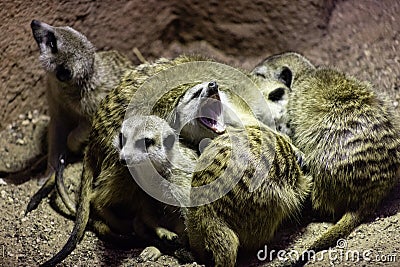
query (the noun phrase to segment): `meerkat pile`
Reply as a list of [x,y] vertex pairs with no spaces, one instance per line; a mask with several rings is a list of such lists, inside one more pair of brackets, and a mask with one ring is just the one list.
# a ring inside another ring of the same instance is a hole
[[[344,238],[368,216],[373,212],[396,184],[399,178],[400,157],[400,141],[398,119],[387,100],[376,92],[371,84],[367,82],[362,82],[333,68],[320,67],[316,68],[304,57],[295,53],[286,53],[268,58],[254,69],[255,74],[268,79],[276,79],[281,80],[291,88],[287,105],[288,121],[292,134],[293,144],[305,153],[305,160],[313,180],[311,195],[312,206],[317,211],[340,218],[338,222],[312,244],[307,250],[319,251],[335,245],[337,239]],[[308,260],[303,255],[295,265],[303,265]]]
[[[104,100],[97,111],[94,117],[90,140],[85,153],[80,195],[74,229],[68,242],[60,252],[44,264],[44,266],[54,265],[64,259],[76,246],[83,235],[90,216],[91,225],[99,236],[107,240],[117,241],[126,241],[121,236],[130,237],[134,231],[132,223],[137,213],[137,202],[150,203],[154,201],[151,196],[142,191],[132,178],[128,168],[120,163],[118,150],[115,146],[115,137],[119,132],[130,102],[136,91],[146,79],[161,71],[173,66],[198,59],[183,56],[171,61],[167,60],[160,60],[151,65],[141,67],[126,73],[121,82]],[[181,129],[179,137],[188,143],[196,145],[196,141],[206,137],[213,138],[224,131],[224,125],[220,118],[221,109],[214,105],[220,105],[220,102],[208,104],[208,99],[219,99],[218,87],[212,82],[195,83],[189,84],[184,84],[170,90],[157,103],[153,108],[153,113],[163,118],[174,120],[168,122],[174,125],[177,129]],[[201,110],[211,120],[204,120],[201,116],[196,118],[193,113],[198,114]],[[152,228],[153,235],[160,234],[159,238],[166,237],[162,232]],[[214,112],[207,112],[207,108],[211,108]],[[140,235],[140,230],[135,232]],[[164,203],[158,203],[162,207]],[[191,123],[187,123],[190,119]]]

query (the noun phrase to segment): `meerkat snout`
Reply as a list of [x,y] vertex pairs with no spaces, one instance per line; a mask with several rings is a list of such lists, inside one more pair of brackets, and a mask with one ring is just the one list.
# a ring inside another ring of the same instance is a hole
[[208,84],[207,88],[207,92],[209,97],[213,95],[218,94],[218,89],[219,87],[216,81],[212,81]]

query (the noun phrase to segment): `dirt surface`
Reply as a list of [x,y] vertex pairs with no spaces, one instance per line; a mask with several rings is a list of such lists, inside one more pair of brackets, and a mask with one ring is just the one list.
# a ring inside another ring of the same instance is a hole
[[[131,49],[136,45],[148,60],[161,56],[174,56],[184,52],[195,51],[244,68],[250,69],[265,57],[278,51],[293,50],[303,53],[315,63],[330,65],[373,83],[378,91],[385,91],[398,111],[400,76],[400,2],[395,0],[333,1],[280,1],[275,7],[258,0],[248,6],[228,4],[224,1],[211,1],[209,5],[189,0],[161,2],[145,1],[118,2],[111,5],[106,2],[43,2],[33,4],[25,1],[2,2],[0,10],[3,20],[0,29],[7,35],[0,41],[1,55],[1,92],[5,96],[0,102],[0,178],[8,172],[31,166],[31,159],[37,159],[44,153],[42,136],[47,123],[43,73],[38,62],[38,52],[29,28],[30,19],[36,18],[51,24],[72,26],[83,32],[101,49],[117,49],[128,54],[134,62],[138,62]],[[24,217],[25,208],[30,198],[39,188],[36,180],[25,181],[31,177],[29,172],[15,180],[18,185],[0,181],[0,203],[1,207],[0,228],[0,266],[35,266],[49,258],[62,247],[72,229],[73,222],[52,209],[49,200],[43,201],[36,210]],[[400,266],[400,184],[378,210],[348,237],[345,250],[366,253],[360,261],[343,257],[335,262],[337,266]],[[174,258],[165,255],[155,263],[139,263],[137,258],[142,248],[123,250],[102,242],[92,232],[87,232],[79,246],[60,266],[167,266],[179,264]],[[328,218],[306,218],[297,223],[288,221],[267,249],[301,250],[330,226]],[[256,252],[249,261],[242,261],[241,265],[264,265],[267,261],[257,261]],[[66,177],[75,177],[79,172],[79,164],[67,168]],[[309,266],[328,266],[330,259],[326,258]]]

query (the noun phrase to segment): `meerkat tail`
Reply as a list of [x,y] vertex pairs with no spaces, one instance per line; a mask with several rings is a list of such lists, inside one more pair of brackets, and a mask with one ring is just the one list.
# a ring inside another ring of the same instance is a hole
[[30,200],[28,204],[26,209],[25,214],[26,215],[30,212],[36,209],[42,200],[43,199],[48,196],[51,191],[52,191],[55,184],[55,174],[52,174],[49,178],[43,185],[33,196]]
[[352,211],[344,214],[340,220],[336,224],[332,226],[320,237],[311,245],[307,251],[302,254],[302,255],[292,266],[300,267],[305,265],[309,259],[308,258],[310,250],[314,253],[333,247],[337,245],[337,241],[342,238],[346,238],[356,227],[360,225],[361,222],[365,216],[362,212],[358,211]]
[[[90,191],[93,180],[93,173],[91,173],[90,168],[83,166],[83,175],[81,183],[81,187],[80,198],[78,209],[76,215],[75,224],[71,234],[67,242],[61,250],[57,254],[47,261],[39,266],[43,267],[50,266],[54,266],[58,263],[65,259],[76,247],[80,240],[83,238],[85,230],[89,220],[90,204],[90,195],[89,193]],[[84,197],[81,196],[85,194],[89,194],[88,196]]]
[[55,179],[56,181],[56,187],[58,194],[59,194],[62,201],[67,209],[70,213],[71,216],[76,216],[76,203],[73,201],[71,199],[66,191],[65,186],[64,179],[63,175],[65,167],[65,159],[61,157],[60,159],[59,166],[56,171]]

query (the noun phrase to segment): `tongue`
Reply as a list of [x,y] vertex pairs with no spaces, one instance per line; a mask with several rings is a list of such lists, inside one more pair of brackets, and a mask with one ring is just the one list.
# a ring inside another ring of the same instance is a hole
[[205,117],[201,117],[200,120],[204,125],[212,130],[218,134],[220,134],[224,132],[225,130],[225,125],[216,120],[209,118]]
[[221,102],[217,100],[212,100],[208,99],[203,105],[200,111],[200,121],[207,127],[219,134],[224,132],[225,130],[225,125],[223,119],[221,115],[222,111]]

